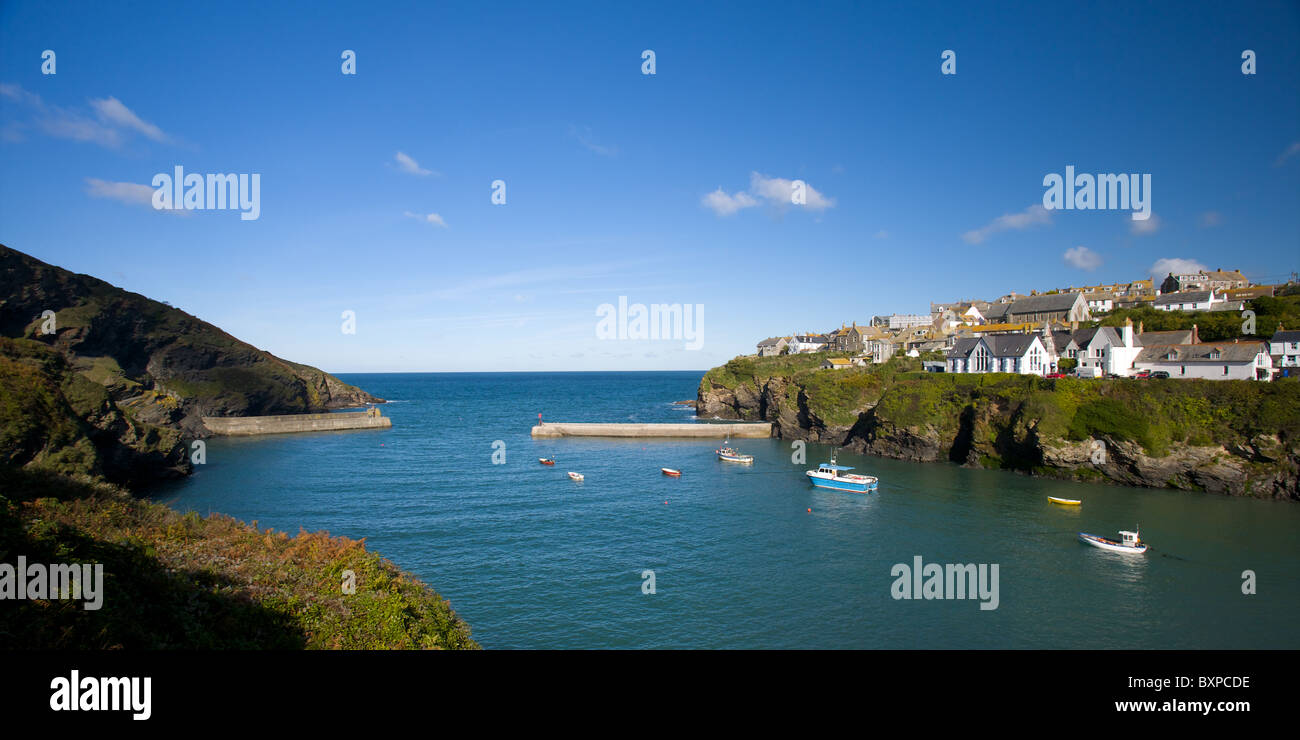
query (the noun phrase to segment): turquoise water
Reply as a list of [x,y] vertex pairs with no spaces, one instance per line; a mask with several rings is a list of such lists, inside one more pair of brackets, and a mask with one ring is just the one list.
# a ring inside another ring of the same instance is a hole
[[[556,421],[684,421],[694,417],[670,402],[693,398],[701,373],[653,373],[377,374],[339,376],[387,399],[393,429],[208,440],[207,463],[190,479],[154,492],[158,499],[182,509],[221,512],[294,533],[301,527],[359,538],[448,597],[486,648],[1298,648],[1294,617],[1300,610],[1300,505],[1191,493],[1060,482],[943,464],[919,464],[841,453],[840,462],[881,477],[879,492],[867,495],[812,489],[802,472],[826,458],[827,449],[809,444],[806,464],[792,464],[790,442],[740,439],[735,445],[758,458],[752,468],[718,462],[710,441],[562,439],[534,441],[528,433],[539,412]],[[891,567],[920,555],[925,563],[998,564],[999,608],[981,611],[978,600],[894,600]],[[1078,530],[1113,536],[1138,524],[1152,549],[1145,557],[1111,554],[1078,543]],[[1255,570],[1258,594],[1242,595],[1242,570]],[[1083,499],[1079,510],[1050,505],[1047,495]],[[655,594],[642,593],[644,570],[654,570]],[[496,440],[505,442],[505,465],[491,463]],[[660,475],[662,465],[683,470],[680,480]],[[554,454],[556,467],[539,466],[536,458]],[[581,484],[565,477],[570,469],[586,474]]]

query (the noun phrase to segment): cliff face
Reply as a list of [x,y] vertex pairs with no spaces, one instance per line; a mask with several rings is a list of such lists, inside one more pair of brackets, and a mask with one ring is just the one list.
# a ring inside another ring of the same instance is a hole
[[[181,430],[190,437],[207,436],[199,417],[279,414],[321,411],[381,400],[317,369],[283,360],[238,340],[214,326],[170,306],[118,288],[92,277],[70,273],[0,244],[0,336],[33,340],[49,347],[67,360],[69,367],[106,390],[110,398],[125,414],[140,422]],[[54,334],[44,333],[46,311],[54,312]]]
[[704,375],[698,391],[697,414],[707,417],[770,421],[781,438],[806,440],[892,458],[921,462],[946,461],[1055,477],[1283,499],[1300,500],[1300,383],[1231,381],[1050,380],[1014,375],[955,375],[919,373],[919,362],[903,357],[877,369],[817,370],[816,361],[800,358],[739,358]]
[[306,413],[382,400],[313,367],[288,362],[238,340],[223,331],[184,312],[88,276],[75,274],[0,245],[0,465],[95,475],[126,485],[189,472],[187,442],[210,435],[200,417]]

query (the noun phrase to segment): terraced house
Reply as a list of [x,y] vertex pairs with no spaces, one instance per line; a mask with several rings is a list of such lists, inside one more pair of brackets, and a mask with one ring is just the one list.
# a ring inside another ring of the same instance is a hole
[[1133,365],[1134,370],[1162,371],[1168,373],[1170,378],[1192,378],[1222,380],[1236,379],[1270,381],[1273,374],[1273,364],[1267,343],[1256,341],[1239,342],[1240,341],[1196,344],[1155,346],[1144,347],[1135,358]]

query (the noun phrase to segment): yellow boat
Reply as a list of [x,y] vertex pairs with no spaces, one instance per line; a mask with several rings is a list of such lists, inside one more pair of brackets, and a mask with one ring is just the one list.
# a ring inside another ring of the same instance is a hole
[[1077,500],[1054,497],[1048,497],[1048,501],[1056,504],[1065,505],[1081,505],[1081,500]]

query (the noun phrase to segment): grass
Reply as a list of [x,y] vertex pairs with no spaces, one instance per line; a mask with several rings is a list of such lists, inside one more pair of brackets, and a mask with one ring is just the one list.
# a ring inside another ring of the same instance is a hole
[[[0,560],[12,563],[20,553],[30,562],[101,563],[104,567],[104,603],[99,611],[84,610],[79,602],[52,600],[15,601],[0,612],[0,646],[69,649],[212,649],[216,648],[475,649],[468,627],[438,594],[365,547],[364,541],[304,531],[295,536],[256,527],[219,514],[203,517],[133,497],[118,487],[87,477],[71,477],[45,471],[0,468]],[[355,594],[343,593],[344,570],[355,573]]]

